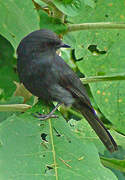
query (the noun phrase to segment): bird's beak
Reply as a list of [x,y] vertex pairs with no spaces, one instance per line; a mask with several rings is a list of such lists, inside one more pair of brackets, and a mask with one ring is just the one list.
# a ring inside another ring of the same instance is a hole
[[63,48],[70,48],[72,47],[66,44],[62,43],[60,47]]

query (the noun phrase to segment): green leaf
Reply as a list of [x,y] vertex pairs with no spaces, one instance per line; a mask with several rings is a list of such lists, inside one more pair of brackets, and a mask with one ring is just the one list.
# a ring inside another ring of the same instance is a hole
[[79,9],[81,8],[82,1],[81,0],[73,1],[71,2],[73,3],[63,3],[63,2],[58,0],[54,0],[53,2],[59,10],[63,12],[65,14],[72,17],[77,15],[79,13]]
[[[73,23],[73,24],[82,23],[102,22],[119,22],[124,23],[125,19],[124,2],[124,0],[118,1],[120,0],[116,0],[115,2],[112,0],[110,2],[107,0],[104,1],[102,0],[98,1],[96,1],[96,8],[93,9],[87,6],[82,6],[81,11],[79,11],[79,13],[75,18],[75,22],[74,22],[74,18],[70,17],[68,17],[68,21]],[[120,39],[123,40],[125,36],[124,30],[95,30],[97,31],[89,29],[89,31],[87,30],[80,31],[71,33],[70,39],[67,41],[70,42],[73,37],[73,41],[75,37],[77,43],[73,44],[73,47],[75,47],[75,53],[77,58],[80,58],[86,55],[86,49],[88,49],[89,45],[97,45],[98,48],[103,51],[103,50],[107,50],[111,47],[114,42]],[[116,8],[119,7],[118,9]]]
[[43,7],[47,6],[48,5],[40,0],[34,0],[35,2],[39,4],[39,5]]
[[111,158],[109,158],[101,157],[101,161],[105,166],[109,166],[115,169],[117,169],[121,171],[121,172],[125,172],[125,160],[109,159]]
[[[88,30],[90,31],[81,31],[72,33],[72,38],[77,40],[71,42],[74,42],[73,47],[75,47],[75,51],[76,59],[83,57],[83,60],[77,62],[77,65],[80,70],[86,77],[93,76],[118,76],[124,72],[125,46],[125,30],[92,30],[94,31]],[[124,118],[125,114],[124,109],[125,104],[124,100],[125,88],[124,81],[118,81],[116,82],[101,82],[90,84],[91,91],[99,108],[104,115],[115,127],[119,132],[125,133],[125,123]],[[109,2],[108,0],[104,1],[96,1],[96,8],[92,9],[88,7],[84,7],[83,11],[81,11],[79,15],[75,17],[75,23],[94,22],[124,22],[125,19],[124,2],[123,0],[120,1],[116,0],[115,2],[112,0]],[[93,44],[96,48],[96,52],[90,51],[90,48]],[[73,22],[73,17],[68,17],[69,21]],[[69,39],[69,44],[72,39]],[[103,55],[102,52],[106,52]],[[119,9],[116,8],[119,7]]]
[[61,11],[66,15],[67,15],[71,17],[77,16],[80,12],[81,11],[82,11],[84,6],[86,5],[93,8],[95,7],[95,2],[92,0],[83,0],[85,1],[81,0],[76,0],[78,1],[74,0],[64,0],[62,1],[58,0],[54,0],[53,2],[57,8]]
[[[12,108],[13,110],[12,106],[13,108],[13,104],[20,104],[18,103],[22,104],[24,99],[22,98],[24,97],[11,96],[13,97],[9,98],[10,99],[6,101],[4,100],[5,101],[0,101],[0,121],[1,122],[5,120],[13,114]],[[2,111],[3,109],[4,108],[4,110],[6,109],[7,110],[8,109],[7,106],[10,105],[9,108],[9,110],[11,109],[11,111],[8,111],[5,112],[3,111],[1,113],[1,109]],[[3,107],[3,108],[2,109],[1,106]],[[15,113],[18,114],[18,113],[19,112]]]
[[47,16],[49,15],[43,11],[39,11],[40,19],[40,28],[43,29],[47,29],[51,30],[56,33],[58,34],[63,33],[67,30],[65,29],[67,29],[65,24],[61,23],[61,21],[59,19]]
[[93,8],[95,7],[95,2],[92,0],[84,0],[84,3],[89,6]]
[[15,71],[16,61],[14,57],[13,58],[14,52],[14,50],[10,43],[4,38],[1,35],[0,37],[0,45],[1,43],[0,50],[0,89],[4,90],[3,91],[3,95],[5,99],[6,99],[13,94],[14,90],[15,90],[15,86],[13,82],[13,81],[17,81],[18,79],[17,75]]
[[[107,155],[111,157],[115,157],[116,158],[117,156],[118,160],[120,157],[120,159],[124,159],[125,154],[124,150],[125,148],[124,135],[122,135],[117,132],[113,130],[112,129],[111,127],[110,132],[113,138],[114,138],[117,143],[118,147],[118,151],[115,152],[111,154],[112,153],[109,153],[105,147],[99,139],[95,132],[94,131],[90,126],[86,120],[82,121],[84,120],[79,121],[73,120],[71,120],[69,121],[70,127],[74,132],[75,133],[82,139],[83,142],[85,138],[89,141],[94,143],[96,146],[100,154],[102,155],[102,154],[106,156],[107,158]],[[79,113],[74,111],[73,113],[72,111],[74,110],[70,110],[70,113],[71,111],[74,116],[75,114],[75,117],[79,117],[79,119],[83,118],[83,116]],[[109,165],[108,167],[110,167]]]
[[[92,143],[88,142],[84,139],[84,141],[81,141],[80,138],[76,137],[60,114],[58,112],[59,118],[40,122],[35,118],[31,114],[30,116],[31,111],[30,111],[18,117],[14,115],[10,117],[5,121],[1,123],[0,134],[0,145],[1,143],[0,152],[1,157],[0,166],[0,179],[4,180],[9,179],[15,180],[20,179],[34,180],[49,179],[53,180],[56,179],[60,179],[63,177],[67,180],[74,179],[74,180],[78,179],[80,180],[87,179],[89,180],[98,178],[98,180],[105,179],[115,180],[117,179],[113,173],[109,170],[101,165],[99,157],[95,147]],[[40,106],[38,108],[34,108],[32,112],[37,109],[39,112]],[[44,106],[41,107],[44,108]]]
[[63,3],[67,4],[71,4],[74,0],[62,0]]
[[34,30],[38,29],[39,28],[38,21],[38,17],[37,13],[34,9],[34,8],[33,4],[31,0],[24,1],[12,0],[5,0],[0,2],[0,16],[1,14],[0,23],[0,32],[4,37],[10,41],[14,48],[16,48],[19,43],[20,40],[26,35]]
[[[112,122],[118,130],[124,133],[125,133],[125,123],[124,118],[125,114],[124,109],[125,104],[124,99],[125,89],[125,85],[124,81],[115,81],[117,82],[111,81],[113,82],[103,82],[91,83],[90,86],[94,97],[102,113],[104,114],[106,118]],[[98,57],[94,56],[90,56],[88,60],[86,57],[86,60],[77,63],[79,67],[80,70],[86,74],[86,76],[91,76],[98,75],[102,73],[109,76],[115,75],[119,75],[119,73],[124,73],[124,61],[125,55],[124,50],[125,46],[125,42],[120,41],[116,43],[114,43],[114,44],[107,53],[108,54],[101,56],[100,54]]]

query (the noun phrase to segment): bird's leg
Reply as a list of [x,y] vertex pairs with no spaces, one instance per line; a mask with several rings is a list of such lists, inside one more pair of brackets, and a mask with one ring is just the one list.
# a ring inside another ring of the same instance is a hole
[[46,120],[50,118],[58,118],[58,115],[55,115],[53,114],[62,103],[58,103],[55,107],[50,113],[46,114],[37,113],[39,114],[37,115],[33,115],[36,117],[40,119],[41,120]]

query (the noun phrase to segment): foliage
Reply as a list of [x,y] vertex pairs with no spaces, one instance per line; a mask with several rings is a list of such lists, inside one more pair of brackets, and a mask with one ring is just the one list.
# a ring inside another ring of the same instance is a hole
[[[77,179],[81,180],[85,179],[89,180],[98,179],[108,180],[125,179],[124,173],[125,171],[125,145],[124,141],[125,127],[125,109],[125,100],[124,96],[125,88],[124,78],[120,80],[121,73],[125,78],[125,61],[124,63],[125,55],[125,30],[116,28],[108,29],[99,29],[91,30],[91,26],[88,30],[73,31],[67,32],[70,25],[75,24],[77,29],[78,24],[84,23],[111,22],[123,23],[125,20],[125,7],[124,0],[119,1],[107,0],[103,1],[85,0],[63,0],[43,1],[37,0],[33,1],[29,0],[25,1],[9,0],[5,0],[0,2],[0,18],[1,16],[0,26],[0,105],[22,105],[18,107],[19,113],[13,108],[5,110],[9,112],[0,112],[0,173],[0,180],[50,180],[64,180]],[[16,49],[21,39],[29,33],[39,28],[46,28],[52,30],[63,37],[63,41],[71,46],[72,50],[64,50],[61,52],[62,56],[66,61],[81,78],[86,77],[89,83],[89,77],[93,78],[93,82],[86,86],[87,90],[93,105],[98,115],[109,129],[119,146],[119,151],[111,154],[107,151],[91,128],[81,115],[71,109],[66,110],[62,107],[56,114],[60,117],[57,119],[51,119],[41,122],[31,114],[37,112],[46,113],[51,111],[53,106],[46,105],[42,102],[37,102],[35,98],[23,89],[18,83],[14,83],[14,81],[18,82],[18,76],[16,68]],[[32,106],[32,108],[23,113],[20,111],[24,111],[23,103],[26,103],[28,108]],[[100,75],[102,79],[100,83],[99,79]]]

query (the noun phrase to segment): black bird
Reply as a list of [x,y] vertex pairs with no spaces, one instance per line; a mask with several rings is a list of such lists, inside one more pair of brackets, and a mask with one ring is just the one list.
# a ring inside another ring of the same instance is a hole
[[34,95],[48,102],[55,101],[59,103],[55,109],[47,116],[38,116],[42,119],[52,117],[54,117],[53,113],[58,106],[62,103],[66,106],[71,106],[77,110],[81,112],[98,136],[103,143],[110,152],[113,152],[117,150],[117,145],[113,138],[103,124],[99,119],[96,114],[91,104],[83,84],[74,72],[56,52],[58,48],[66,47],[68,48],[69,46],[63,43],[56,34],[46,29],[42,29],[33,32],[28,35],[22,39],[17,49],[18,60],[17,67],[20,80],[29,91]]

